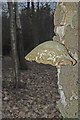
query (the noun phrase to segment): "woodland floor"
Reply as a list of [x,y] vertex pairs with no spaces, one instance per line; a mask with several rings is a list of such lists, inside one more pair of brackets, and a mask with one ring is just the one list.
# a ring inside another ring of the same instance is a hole
[[25,70],[21,71],[20,82],[21,80],[21,87],[17,89],[13,88],[12,73],[12,65],[11,58],[9,57],[3,57],[2,63],[3,61],[2,70],[2,84],[3,86],[2,93],[3,91],[2,95],[3,103],[2,112],[3,118],[62,118],[61,114],[56,106],[56,101],[59,100],[58,88],[57,83],[57,69],[54,67],[49,65],[39,64],[35,63],[37,62],[27,62],[28,69],[24,71]]

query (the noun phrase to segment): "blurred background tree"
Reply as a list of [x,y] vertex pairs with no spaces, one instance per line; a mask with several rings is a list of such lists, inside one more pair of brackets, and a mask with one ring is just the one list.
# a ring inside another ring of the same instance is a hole
[[[36,46],[41,43],[45,41],[53,39],[52,38],[53,35],[54,37],[54,11],[56,3],[47,3],[49,2],[45,3],[38,2],[34,3],[32,0],[32,2],[20,3],[18,3],[19,11],[19,13],[21,21],[23,37],[24,53],[24,55],[28,53]],[[3,40],[2,47],[3,55],[10,55],[11,47],[10,38],[10,34],[9,19],[9,15],[7,7],[7,4],[5,3],[3,3],[2,8],[3,12],[2,10],[2,31],[3,35],[2,36]]]

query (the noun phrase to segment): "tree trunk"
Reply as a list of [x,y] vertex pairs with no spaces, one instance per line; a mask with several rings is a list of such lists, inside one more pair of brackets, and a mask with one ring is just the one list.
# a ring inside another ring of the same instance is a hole
[[32,30],[33,38],[34,42],[33,40],[33,46],[35,47],[39,44],[38,33],[38,29],[39,29],[37,25],[38,25],[37,22],[38,24],[38,20],[37,15],[38,17],[37,12],[34,11],[34,0],[31,0],[32,10]]
[[14,84],[16,88],[18,88],[19,82],[19,68],[18,70],[19,66],[19,63],[17,53],[16,40],[16,28],[15,17],[15,13],[13,7],[13,3],[12,2],[8,2],[9,13],[10,17],[10,28],[11,34],[10,32],[11,38],[11,42],[12,54],[13,68],[13,78],[15,83]]
[[17,39],[18,40],[17,43],[17,49],[18,47],[17,51],[18,49],[18,54],[20,67],[22,69],[26,69],[27,68],[26,63],[24,56],[24,48],[23,41],[22,28],[20,19],[18,9],[18,3],[16,2],[14,3],[15,7],[15,13],[16,19],[15,17],[16,25]]
[[39,11],[39,2],[37,2],[37,11]]
[[29,0],[28,0],[27,5],[27,9],[30,9],[30,4]]
[[32,4],[31,8],[32,6],[32,12],[34,12],[34,2],[33,1],[35,0],[31,0],[31,6]]

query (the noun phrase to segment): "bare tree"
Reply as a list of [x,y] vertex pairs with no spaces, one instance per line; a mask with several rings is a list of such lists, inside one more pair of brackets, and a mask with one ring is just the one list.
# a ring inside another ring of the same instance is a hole
[[10,30],[11,34],[10,32],[11,38],[11,42],[12,54],[13,68],[13,76],[15,84],[14,82],[14,84],[16,88],[18,87],[19,83],[19,64],[17,52],[17,48],[16,43],[17,43],[16,38],[16,27],[15,16],[14,7],[14,3],[12,2],[8,2],[9,13],[10,17]]
[[39,0],[38,0],[37,5],[37,11],[39,11]]
[[23,41],[22,28],[19,14],[18,7],[18,2],[15,2],[14,5],[14,9],[15,7],[14,12],[15,10],[15,14],[16,18],[15,16],[16,26],[17,40],[18,56],[19,58],[19,64],[21,69],[26,69],[27,68],[26,63],[24,56],[24,48]]
[[31,3],[32,7],[31,5],[32,11],[33,13],[34,11],[34,0],[31,0]]
[[27,2],[27,9],[30,9],[30,4],[29,0]]

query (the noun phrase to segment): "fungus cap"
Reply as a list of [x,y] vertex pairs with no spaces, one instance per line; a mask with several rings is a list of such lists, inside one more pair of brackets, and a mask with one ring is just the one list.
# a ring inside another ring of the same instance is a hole
[[66,47],[61,43],[57,41],[48,41],[46,42],[45,42],[41,44],[36,47],[29,53],[25,56],[25,59],[29,61],[36,61],[38,63],[49,64],[54,66],[69,65],[75,65],[77,61],[72,57],[71,56],[68,51]]

